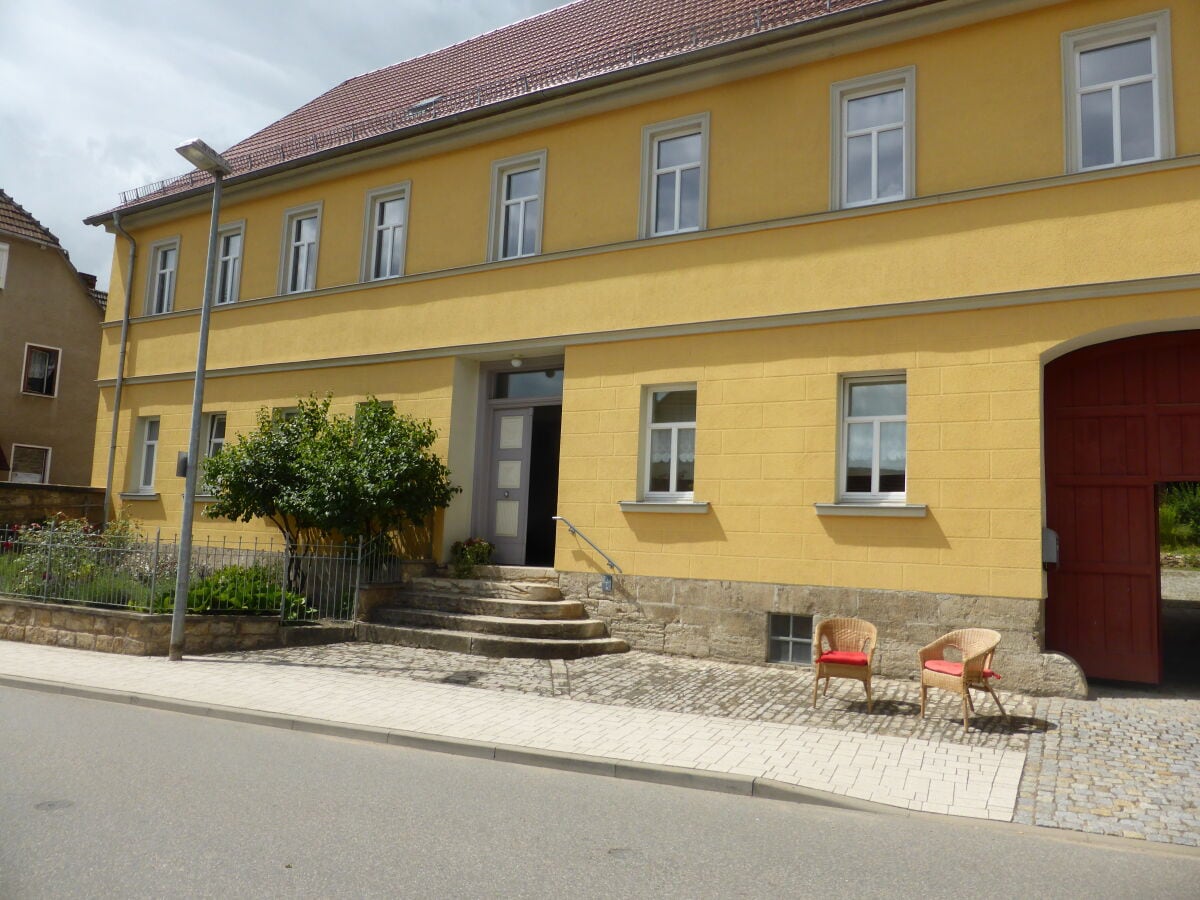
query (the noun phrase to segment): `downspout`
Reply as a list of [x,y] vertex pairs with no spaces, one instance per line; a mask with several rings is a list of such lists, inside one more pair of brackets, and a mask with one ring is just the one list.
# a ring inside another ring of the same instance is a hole
[[128,331],[129,327],[135,262],[136,258],[136,240],[121,226],[121,212],[113,212],[113,223],[115,231],[127,240],[129,248],[128,274],[125,283],[125,297],[114,391],[112,419],[107,466],[103,515],[104,526],[108,524],[113,506],[112,499],[119,418],[126,356]]

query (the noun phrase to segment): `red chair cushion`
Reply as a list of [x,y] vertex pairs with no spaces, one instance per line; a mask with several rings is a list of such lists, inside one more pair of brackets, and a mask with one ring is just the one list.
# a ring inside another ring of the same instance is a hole
[[868,658],[866,654],[861,652],[831,650],[823,653],[819,656],[817,662],[822,663],[861,666],[866,666],[868,663]]
[[[942,659],[929,660],[924,664],[924,668],[937,673],[955,676],[962,676],[963,664],[960,662]],[[990,669],[984,669],[982,674],[985,679],[990,678],[994,678],[1000,681],[1001,676]]]

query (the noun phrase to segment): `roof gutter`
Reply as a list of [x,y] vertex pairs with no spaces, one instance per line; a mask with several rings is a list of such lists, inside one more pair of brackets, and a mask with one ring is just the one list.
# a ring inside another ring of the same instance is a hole
[[[950,0],[879,0],[872,4],[834,13],[691,51],[673,55],[534,92],[348,143],[225,179],[227,188],[385,145],[541,104],[547,101],[646,77],[668,70],[701,63],[724,56],[745,52],[899,13],[954,2]],[[144,212],[210,193],[212,185],[205,183],[195,188],[123,207],[119,211],[127,215]],[[111,210],[83,219],[86,225],[103,225],[115,220],[118,210]]]
[[103,511],[103,524],[108,525],[112,501],[116,451],[118,439],[118,430],[131,312],[132,291],[137,247],[135,239],[121,225],[121,212],[115,212],[112,217],[114,229],[129,243],[128,266],[128,274],[125,280],[124,306],[120,337],[119,351],[114,389],[110,442],[107,465]]

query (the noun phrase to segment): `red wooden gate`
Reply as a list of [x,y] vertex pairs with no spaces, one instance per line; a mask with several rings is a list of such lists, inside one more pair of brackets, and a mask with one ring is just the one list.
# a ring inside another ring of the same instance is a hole
[[1200,479],[1200,330],[1129,338],[1079,350],[1048,364],[1045,371],[1045,428],[1047,484],[1047,525],[1060,535],[1060,565],[1049,574],[1047,609],[1047,645],[1074,657],[1090,677],[1156,683],[1161,680],[1158,546],[1155,489],[1162,482]]

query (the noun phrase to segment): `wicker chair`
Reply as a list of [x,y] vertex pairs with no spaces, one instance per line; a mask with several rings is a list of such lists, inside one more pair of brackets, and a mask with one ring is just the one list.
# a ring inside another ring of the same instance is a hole
[[[969,727],[969,712],[975,711],[970,689],[982,690],[991,695],[1006,722],[1009,718],[989,681],[999,680],[1000,676],[992,670],[993,655],[1001,639],[1000,633],[988,629],[970,628],[950,632],[920,650],[918,654],[921,674],[920,700],[921,716],[925,715],[927,689],[931,687],[943,689],[957,694],[961,697],[964,731]],[[953,648],[961,654],[961,661],[944,659],[946,648]]]
[[813,707],[817,704],[818,690],[821,680],[825,680],[825,695],[831,678],[846,678],[862,681],[866,690],[868,714],[872,709],[871,678],[874,652],[877,640],[877,628],[872,624],[863,620],[852,618],[831,618],[819,622],[814,633],[813,648],[815,653],[814,666]]

